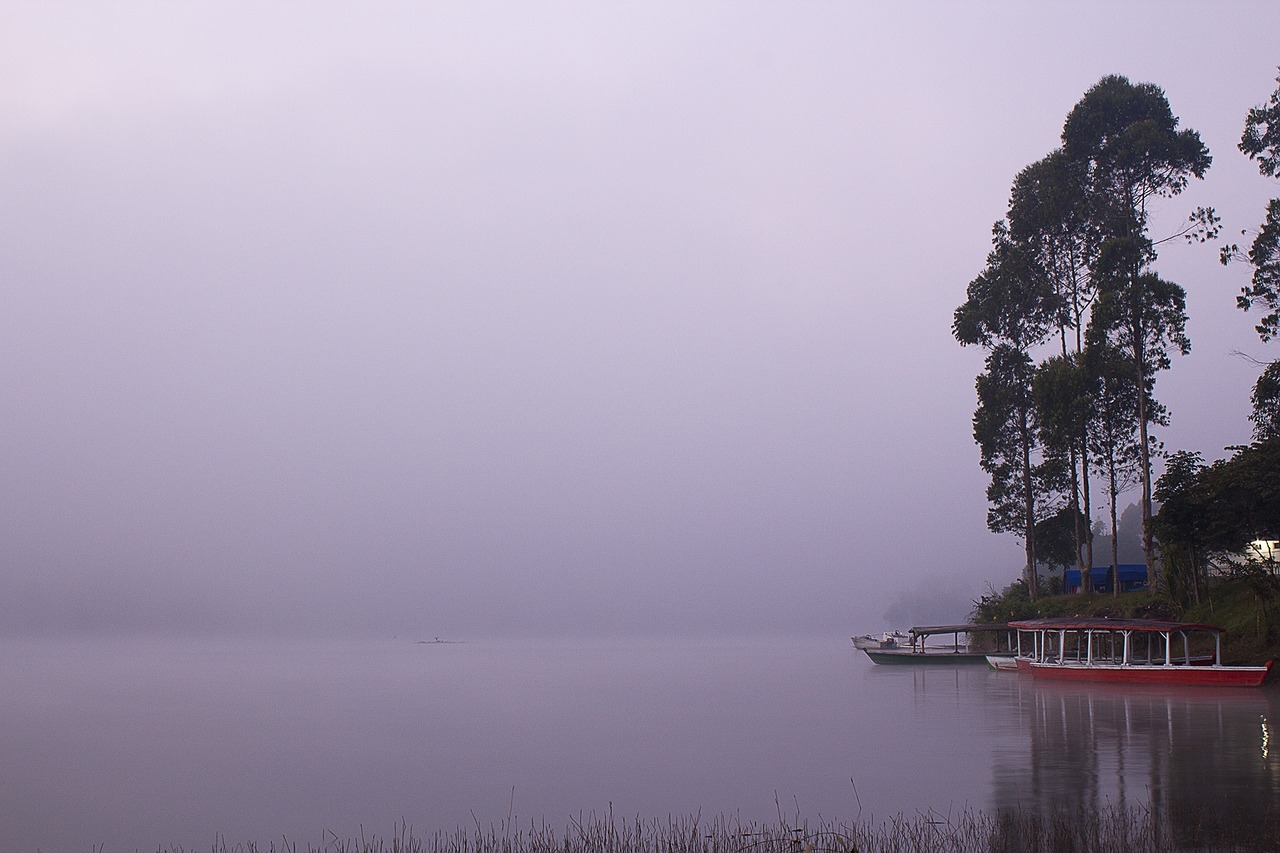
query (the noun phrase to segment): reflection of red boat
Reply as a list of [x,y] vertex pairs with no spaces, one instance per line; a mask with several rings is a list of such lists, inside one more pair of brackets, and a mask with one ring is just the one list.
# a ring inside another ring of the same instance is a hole
[[1262,666],[1225,666],[1221,664],[1221,628],[1213,625],[1152,620],[1063,617],[1009,622],[1009,628],[1017,630],[1017,670],[1040,677],[1064,680],[1154,684],[1212,686],[1260,686],[1272,666],[1271,660]]

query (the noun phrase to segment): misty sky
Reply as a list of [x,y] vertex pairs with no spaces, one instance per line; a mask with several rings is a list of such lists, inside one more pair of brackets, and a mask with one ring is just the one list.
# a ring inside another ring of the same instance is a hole
[[[1276,187],[1236,150],[1245,112],[1276,88],[1278,3],[1169,3],[68,3],[0,3],[0,530],[0,630],[337,630],[408,636],[734,631],[847,633],[881,627],[888,611],[920,621],[965,617],[970,598],[1019,574],[1020,543],[985,531],[985,483],[969,424],[983,353],[954,344],[950,316],[980,269],[1015,173],[1055,148],[1066,113],[1103,74],[1161,85],[1183,125],[1199,131],[1215,158],[1207,180],[1157,207],[1152,234],[1171,233],[1197,204],[1215,204],[1230,233],[1257,226]],[[1173,412],[1164,443],[1214,457],[1249,438],[1248,395],[1259,368],[1231,352],[1272,359],[1233,300],[1249,272],[1218,265],[1215,248],[1167,245],[1156,268],[1187,289],[1193,351],[1158,380],[1157,395]]]

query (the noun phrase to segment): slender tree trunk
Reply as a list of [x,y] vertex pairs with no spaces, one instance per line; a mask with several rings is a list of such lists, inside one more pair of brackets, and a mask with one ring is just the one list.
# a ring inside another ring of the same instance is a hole
[[1111,528],[1111,558],[1112,592],[1113,596],[1118,596],[1120,584],[1118,573],[1118,527],[1117,518],[1118,482],[1115,461],[1111,458],[1109,468],[1109,504]]
[[[1092,594],[1093,590],[1091,573],[1094,557],[1093,548],[1088,439],[1089,427],[1087,421],[1081,425],[1081,433],[1077,436],[1078,446],[1072,446],[1072,482],[1075,517],[1077,567],[1080,572],[1082,593]],[[1072,315],[1074,319],[1075,354],[1078,366],[1082,364],[1084,345],[1082,334],[1084,326],[1083,310],[1080,303],[1081,284],[1075,262],[1072,258],[1070,294]],[[1079,463],[1079,477],[1077,481],[1075,464],[1077,455]]]
[[[1089,425],[1087,421],[1082,426],[1079,449],[1080,455],[1081,487],[1083,502],[1083,522],[1085,526],[1084,553],[1081,578],[1088,576],[1090,580],[1089,590],[1092,591],[1091,573],[1094,562],[1091,504],[1091,486],[1089,452]],[[1083,359],[1084,345],[1082,337],[1083,313],[1078,301],[1079,286],[1078,281],[1073,290],[1073,308],[1076,320],[1076,350],[1077,358]]]
[[[1082,548],[1085,544],[1086,540],[1081,514],[1080,476],[1078,476],[1077,459],[1077,448],[1073,445],[1070,449],[1070,461],[1072,473],[1071,494],[1071,505],[1073,516],[1073,526],[1076,564],[1081,573],[1081,593],[1088,594],[1092,592],[1092,584],[1087,585],[1082,581],[1086,576],[1084,559],[1082,555]],[[1083,456],[1079,461],[1083,464]]]
[[[1084,544],[1085,557],[1084,562],[1084,569],[1088,571],[1090,578],[1094,559],[1091,506],[1090,471],[1087,449],[1087,434],[1087,429],[1082,441],[1082,447],[1086,449],[1081,455],[1081,464],[1084,524],[1089,525],[1086,529],[1087,534]],[[1082,578],[1086,575],[1082,574]]]
[[[1142,540],[1146,569],[1147,586],[1151,589],[1155,580],[1155,565],[1154,542],[1152,530],[1152,491],[1150,454],[1148,446],[1148,431],[1146,421],[1142,420],[1140,424],[1142,479]],[[1145,394],[1140,392],[1140,417],[1145,416]]]
[[1198,548],[1194,542],[1189,547],[1194,600],[1197,605],[1201,603],[1201,595],[1200,572],[1198,556]]
[[[1081,482],[1083,478],[1087,483],[1087,454],[1082,450],[1088,446],[1082,440],[1078,448],[1073,439],[1069,447],[1069,460],[1071,475],[1071,507],[1073,514],[1073,526],[1074,550],[1077,568],[1080,572],[1081,581],[1080,594],[1088,594],[1092,592],[1092,583],[1085,583],[1086,574],[1082,551],[1088,539],[1087,530],[1083,528],[1081,516]],[[1065,361],[1069,354],[1065,324],[1060,326],[1061,351]],[[1076,340],[1077,357],[1081,346],[1080,335],[1077,319]],[[1087,506],[1088,497],[1087,493],[1084,497]],[[1065,568],[1064,570],[1064,593],[1065,591]]]
[[1152,589],[1155,579],[1154,543],[1152,528],[1152,485],[1148,422],[1147,416],[1148,404],[1145,377],[1146,372],[1144,363],[1135,358],[1138,375],[1138,408],[1137,412],[1140,438],[1140,454],[1141,476],[1142,541],[1146,572],[1147,587]]
[[1024,499],[1024,532],[1026,551],[1026,576],[1029,597],[1034,601],[1038,596],[1038,580],[1036,566],[1035,527],[1035,501],[1034,496],[1031,457],[1031,442],[1030,425],[1027,411],[1023,409],[1021,427]]
[[[1141,278],[1141,265],[1135,261],[1130,272],[1129,298],[1133,303],[1129,310],[1129,330],[1137,382],[1137,413],[1140,441],[1142,540],[1148,590],[1154,586],[1155,578],[1154,545],[1152,527],[1152,486],[1148,420],[1148,389],[1146,377],[1149,372],[1145,349],[1145,325],[1140,318],[1146,302],[1145,295],[1138,289]],[[1145,216],[1145,206],[1141,209]]]

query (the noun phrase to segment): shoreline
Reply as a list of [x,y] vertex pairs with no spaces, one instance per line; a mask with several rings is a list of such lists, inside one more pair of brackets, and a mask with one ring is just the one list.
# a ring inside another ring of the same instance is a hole
[[[1062,809],[1048,814],[1014,808],[992,812],[970,808],[944,813],[932,810],[909,816],[901,813],[884,819],[870,817],[849,822],[779,818],[776,823],[755,823],[724,817],[619,818],[610,813],[569,818],[562,830],[548,822],[509,818],[500,824],[422,833],[403,820],[389,836],[365,835],[348,839],[326,830],[319,845],[284,839],[265,843],[229,842],[219,835],[211,848],[212,853],[452,853],[742,853],[977,853],[981,851],[1086,850],[1113,853],[1153,853],[1166,850],[1275,851],[1280,843],[1280,810],[1249,823],[1207,813],[1180,816],[1158,815],[1145,808],[1108,805],[1098,810]],[[159,845],[156,853],[187,853],[187,847]]]

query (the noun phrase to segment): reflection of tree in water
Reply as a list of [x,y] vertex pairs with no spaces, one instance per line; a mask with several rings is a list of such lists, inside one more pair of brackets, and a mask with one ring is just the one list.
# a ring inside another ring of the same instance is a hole
[[1181,690],[1103,685],[1057,685],[1020,679],[1016,704],[1030,740],[999,750],[994,758],[993,777],[995,807],[1094,813],[1106,806],[1150,808],[1157,822],[1167,821],[1176,834],[1175,844],[1201,844],[1229,836],[1239,838],[1242,831],[1262,820],[1280,820],[1280,697],[1272,690]]

